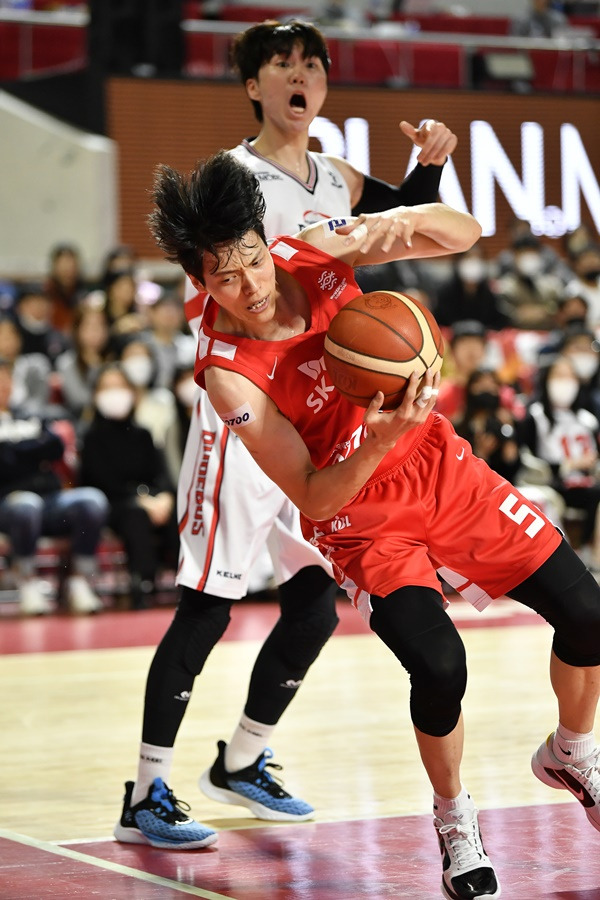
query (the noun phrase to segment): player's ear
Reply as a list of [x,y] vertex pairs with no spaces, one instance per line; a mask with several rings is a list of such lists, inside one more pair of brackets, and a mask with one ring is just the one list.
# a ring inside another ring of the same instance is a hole
[[250,100],[255,101],[261,101],[259,86],[258,85],[258,80],[255,78],[251,78],[246,80],[245,85],[248,96]]
[[188,276],[195,289],[200,292],[205,292],[206,288],[198,278],[188,273]]

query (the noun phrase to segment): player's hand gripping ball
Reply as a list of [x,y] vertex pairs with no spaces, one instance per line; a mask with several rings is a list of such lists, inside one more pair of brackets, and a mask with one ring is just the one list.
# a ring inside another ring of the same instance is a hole
[[385,397],[382,410],[396,409],[402,401],[411,373],[417,371],[422,377],[429,368],[435,374],[441,367],[443,359],[443,340],[438,324],[430,311],[418,301],[406,295],[391,291],[375,291],[357,297],[341,308],[331,321],[325,340],[325,364],[330,377],[337,390],[356,405],[366,408],[378,390],[382,391]]

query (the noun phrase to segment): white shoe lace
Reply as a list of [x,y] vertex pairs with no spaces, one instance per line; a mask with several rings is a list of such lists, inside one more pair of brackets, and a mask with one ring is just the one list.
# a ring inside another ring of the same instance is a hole
[[459,822],[444,824],[438,827],[439,834],[443,836],[445,845],[457,869],[467,871],[480,867],[484,862],[484,855],[482,846],[480,845],[479,832],[476,817],[465,825]]
[[591,755],[576,765],[571,765],[570,769],[575,771],[587,780],[586,788],[593,794],[596,801],[600,795],[600,747],[596,747]]

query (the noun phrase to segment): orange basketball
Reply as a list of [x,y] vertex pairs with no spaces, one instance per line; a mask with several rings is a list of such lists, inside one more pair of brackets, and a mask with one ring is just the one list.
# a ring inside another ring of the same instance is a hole
[[325,340],[325,364],[333,384],[349,401],[366,408],[377,391],[381,390],[386,397],[382,408],[387,410],[395,408],[401,403],[411,374],[416,371],[422,375],[430,368],[435,374],[442,366],[444,344],[439,327],[431,312],[418,301],[406,295],[391,291],[375,291],[357,297],[340,309],[331,322]]

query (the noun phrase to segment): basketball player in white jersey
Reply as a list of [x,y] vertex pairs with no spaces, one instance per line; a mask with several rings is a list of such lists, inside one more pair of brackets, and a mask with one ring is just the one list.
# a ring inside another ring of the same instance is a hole
[[[200,778],[200,788],[212,799],[249,808],[259,819],[302,821],[313,817],[311,805],[288,794],[267,770],[272,753],[267,746],[274,728],[337,623],[335,600],[337,589],[323,556],[301,536],[298,513],[280,489],[267,479],[241,443],[216,414],[200,389],[190,426],[178,485],[178,513],[181,547],[178,581],[182,595],[172,623],[159,645],[148,673],[137,781],[127,783],[122,817],[114,832],[119,840],[175,849],[194,849],[214,842],[215,832],[182,813],[169,787],[174,744],[196,676],[229,623],[231,604],[247,594],[250,570],[267,542],[280,594],[281,615],[255,661],[244,711],[228,745],[220,740],[217,760]],[[308,151],[308,127],[326,100],[329,59],[324,38],[316,28],[305,23],[264,22],[236,36],[231,56],[262,126],[256,138],[244,141],[230,152],[257,174],[266,203],[265,231],[268,237],[290,233],[320,219],[436,200],[443,163],[456,146],[456,136],[442,123],[430,119],[419,130],[404,121],[400,128],[420,149],[418,164],[399,188],[363,174],[344,160]],[[186,300],[186,314],[193,332],[198,331],[206,298],[194,293]],[[323,403],[323,386],[315,376],[314,404]]]

